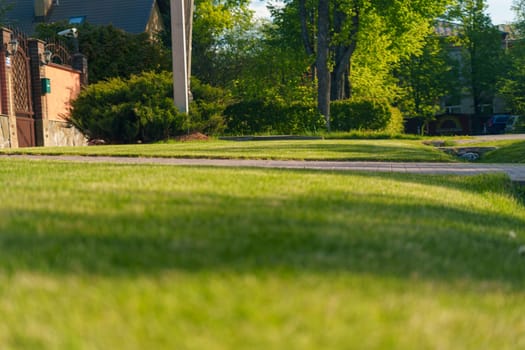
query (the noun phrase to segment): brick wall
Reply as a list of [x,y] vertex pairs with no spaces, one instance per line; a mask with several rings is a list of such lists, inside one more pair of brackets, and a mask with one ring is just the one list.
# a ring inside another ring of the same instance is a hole
[[[43,60],[43,55],[46,49],[46,43],[36,39],[28,39],[27,44],[27,53],[29,57],[30,66],[32,107],[34,112],[33,118],[34,124],[29,125],[35,130],[23,135],[34,137],[37,146],[67,146],[86,145],[86,140],[79,131],[67,123],[71,101],[77,97],[83,85],[87,85],[87,60],[83,55],[76,53],[70,63],[77,69],[66,65],[46,64]],[[15,115],[10,99],[17,87],[13,86],[15,80],[10,78],[13,73],[7,63],[5,48],[4,44],[9,42],[13,34],[10,29],[0,28],[0,148],[13,147],[18,147],[17,133],[23,130],[21,122],[31,123],[31,119],[23,120]],[[42,90],[42,78],[51,79],[51,92],[46,94]]]

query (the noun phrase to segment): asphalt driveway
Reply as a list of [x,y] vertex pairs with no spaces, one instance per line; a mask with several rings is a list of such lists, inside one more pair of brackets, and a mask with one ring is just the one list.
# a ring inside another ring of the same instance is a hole
[[308,169],[348,171],[393,172],[423,174],[460,175],[472,175],[488,173],[506,173],[512,181],[525,184],[525,164],[487,164],[465,163],[430,163],[408,162],[359,162],[337,161],[299,161],[265,160],[223,159],[190,159],[168,158],[150,158],[110,157],[100,156],[96,157],[84,156],[69,156],[65,155],[57,156],[31,155],[0,155],[0,159],[16,159],[47,160],[94,163],[141,164],[158,164],[176,166],[205,166],[238,167],[280,168],[291,169]]

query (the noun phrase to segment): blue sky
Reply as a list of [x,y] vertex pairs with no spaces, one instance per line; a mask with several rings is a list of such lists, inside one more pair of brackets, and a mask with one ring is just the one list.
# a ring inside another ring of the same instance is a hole
[[[513,21],[514,16],[511,10],[513,0],[487,0],[488,6],[488,11],[492,19],[494,24],[502,24]],[[270,15],[266,9],[266,1],[262,0],[252,0],[252,7],[256,12],[257,17],[267,17]]]

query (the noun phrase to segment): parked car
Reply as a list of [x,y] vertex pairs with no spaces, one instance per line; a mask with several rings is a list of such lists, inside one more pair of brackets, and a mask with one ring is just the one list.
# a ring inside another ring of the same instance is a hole
[[508,132],[512,132],[516,123],[518,120],[518,116],[514,115],[498,114],[500,115],[494,115],[487,121],[486,128],[487,133],[492,134],[502,134]]

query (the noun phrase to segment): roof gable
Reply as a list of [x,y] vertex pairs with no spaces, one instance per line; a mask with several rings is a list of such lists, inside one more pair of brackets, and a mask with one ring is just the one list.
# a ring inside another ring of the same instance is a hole
[[[130,33],[140,33],[144,32],[157,0],[59,0],[59,5],[53,5],[47,17],[46,22],[68,21],[72,17],[76,17],[85,16],[86,22],[96,25],[107,25],[111,24],[116,27]],[[32,35],[36,23],[34,23],[34,0],[17,0],[13,9],[8,15],[10,24],[19,27],[27,33]]]
[[19,0],[11,2],[12,8],[7,14],[6,19],[7,24],[18,28],[25,33],[30,34],[34,32],[35,23],[34,22],[34,0]]
[[110,24],[127,32],[134,33],[139,33],[144,32],[152,11],[155,1],[153,0],[60,0],[59,6],[54,6],[48,18],[48,22],[55,22],[64,20],[68,20],[73,17],[85,16],[86,22],[96,25],[106,25]]

